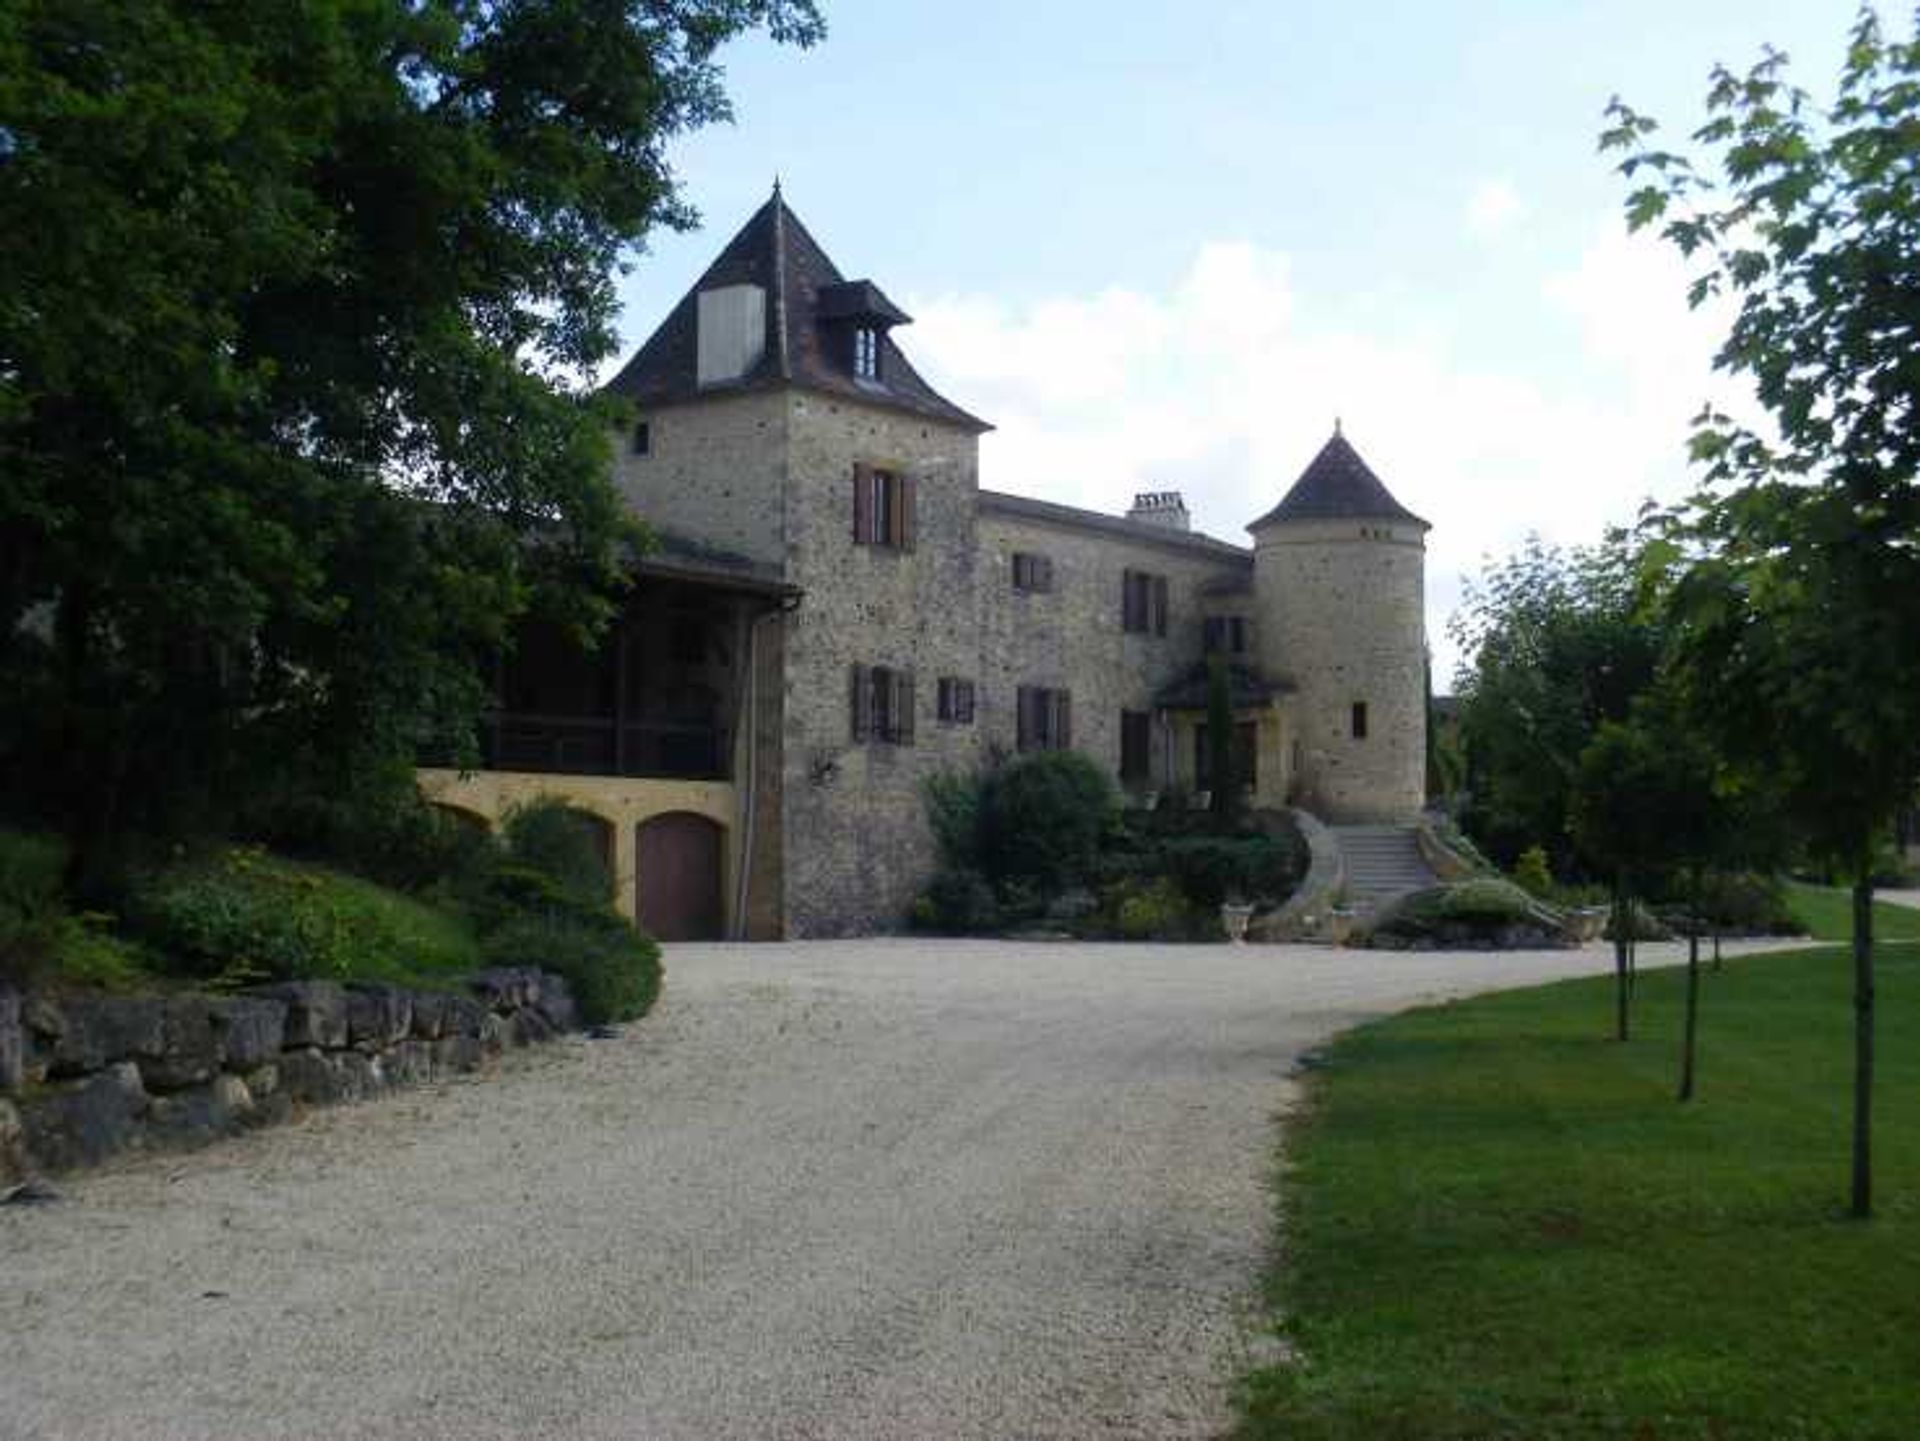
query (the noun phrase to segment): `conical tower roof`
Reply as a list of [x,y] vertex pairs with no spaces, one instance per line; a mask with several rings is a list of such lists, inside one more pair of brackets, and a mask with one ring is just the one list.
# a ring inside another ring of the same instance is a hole
[[[840,394],[984,432],[992,427],[941,396],[913,368],[888,331],[911,320],[870,281],[847,281],[787,204],[776,185],[773,195],[744,225],[607,388],[647,406],[676,402],[711,393],[792,385]],[[759,360],[748,373],[719,387],[698,382],[698,297],[701,291],[739,284],[759,285],[767,292],[765,345]],[[880,379],[859,379],[837,358],[827,330],[857,317],[877,328],[881,350]]]
[[1430,524],[1401,505],[1346,439],[1337,424],[1334,433],[1278,505],[1246,527],[1250,532],[1285,523],[1347,519],[1373,519],[1415,524],[1430,530]]

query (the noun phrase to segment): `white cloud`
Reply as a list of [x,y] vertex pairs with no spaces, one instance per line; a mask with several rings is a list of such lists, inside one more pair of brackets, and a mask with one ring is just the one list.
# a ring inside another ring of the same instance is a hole
[[1490,367],[1466,364],[1448,338],[1390,318],[1361,327],[1305,323],[1288,256],[1242,241],[1204,244],[1178,282],[1161,294],[1118,287],[1016,307],[986,296],[910,296],[912,353],[937,386],[999,427],[983,443],[983,485],[1111,512],[1124,511],[1135,490],[1181,488],[1202,529],[1241,542],[1243,525],[1277,501],[1332,430],[1335,418],[1402,502],[1435,523],[1429,546],[1429,628],[1440,678],[1451,678],[1454,657],[1444,629],[1462,579],[1534,530],[1563,543],[1593,540],[1607,524],[1628,521],[1649,492],[1670,499],[1688,487],[1683,450],[1688,421],[1706,394],[1717,318],[1687,312],[1681,268],[1649,241],[1626,239],[1610,217],[1585,250],[1516,301],[1547,316],[1552,355]]
[[1504,232],[1525,215],[1527,208],[1512,185],[1504,179],[1494,178],[1481,182],[1470,197],[1465,211],[1466,227],[1470,235],[1482,238],[1492,238]]

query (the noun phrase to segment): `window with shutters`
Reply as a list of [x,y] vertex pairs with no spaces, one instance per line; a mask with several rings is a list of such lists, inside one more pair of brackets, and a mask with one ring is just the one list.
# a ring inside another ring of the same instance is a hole
[[1249,631],[1245,616],[1210,616],[1204,621],[1205,649],[1208,653],[1243,654],[1247,651]]
[[912,550],[915,530],[915,488],[912,478],[895,469],[856,464],[854,468],[853,538],[856,544],[903,550]]
[[1129,633],[1148,634],[1163,637],[1167,634],[1168,608],[1168,583],[1165,576],[1127,569],[1123,574],[1123,629]]
[[1148,712],[1123,711],[1121,715],[1121,752],[1120,773],[1122,782],[1132,784],[1147,783],[1151,778],[1151,718]]
[[1071,702],[1069,693],[1063,689],[1022,686],[1017,690],[1017,748],[1022,751],[1064,749],[1071,747]]
[[1054,587],[1053,565],[1049,557],[1035,553],[1017,552],[1012,555],[1012,583],[1015,590],[1030,593],[1050,593]]
[[968,679],[953,677],[941,677],[937,687],[937,719],[945,724],[970,725],[974,722],[975,700],[974,683]]
[[851,731],[854,742],[879,742],[898,745],[913,745],[914,739],[915,696],[913,672],[905,669],[855,664],[851,669]]

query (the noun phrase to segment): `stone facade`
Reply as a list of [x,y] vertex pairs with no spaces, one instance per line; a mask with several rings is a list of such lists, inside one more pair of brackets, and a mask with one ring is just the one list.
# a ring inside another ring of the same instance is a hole
[[[1274,510],[1253,523],[1253,549],[1195,534],[1177,491],[1144,495],[1124,518],[981,490],[977,436],[988,427],[929,388],[890,337],[908,318],[869,281],[846,281],[777,194],[742,230],[609,388],[633,401],[647,453],[622,436],[618,484],[639,515],[684,546],[742,557],[778,576],[799,604],[764,617],[743,733],[757,735],[750,934],[802,936],[855,934],[897,927],[936,863],[921,792],[928,776],[987,765],[1019,748],[1021,687],[1065,692],[1071,701],[1071,742],[1140,797],[1200,789],[1208,648],[1224,651],[1234,678],[1236,736],[1256,761],[1255,802],[1303,805],[1329,821],[1412,821],[1424,802],[1425,694],[1422,592],[1425,522],[1403,510],[1338,432]],[[700,369],[702,295],[722,288],[760,293],[741,314],[764,315],[765,337],[749,336],[723,374]],[[912,724],[897,734],[856,734],[860,667],[911,676]],[[858,533],[875,471],[909,517],[897,534]],[[944,721],[937,712],[942,677],[972,685],[972,718]],[[1040,557],[1051,584],[1015,586],[1015,555]],[[1123,715],[1147,748],[1123,777]],[[714,803],[745,826],[740,794]],[[740,867],[743,840],[730,849],[729,882]]]

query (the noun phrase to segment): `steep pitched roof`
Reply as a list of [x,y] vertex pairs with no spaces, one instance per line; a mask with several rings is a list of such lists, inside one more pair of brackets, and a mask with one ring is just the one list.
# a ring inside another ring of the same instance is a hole
[[[940,396],[914,369],[889,334],[881,333],[879,381],[859,380],[831,352],[821,324],[847,312],[858,287],[867,311],[888,323],[904,323],[907,318],[870,282],[848,282],[776,190],[771,198],[751,217],[607,388],[647,406],[785,384],[841,395],[981,431],[992,427]],[[740,380],[702,387],[697,381],[698,293],[704,290],[735,284],[755,284],[767,291],[767,344],[758,364]],[[830,314],[821,314],[822,291]]]
[[1285,522],[1356,518],[1410,522],[1430,529],[1428,522],[1409,511],[1396,500],[1336,427],[1336,431],[1277,506],[1247,526],[1250,531]]

